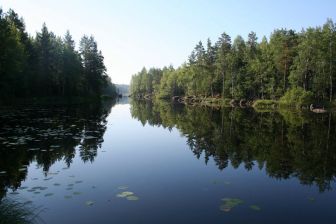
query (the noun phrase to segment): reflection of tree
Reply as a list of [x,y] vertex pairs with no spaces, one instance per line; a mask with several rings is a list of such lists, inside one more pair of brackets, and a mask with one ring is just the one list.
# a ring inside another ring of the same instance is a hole
[[285,111],[257,113],[253,110],[225,108],[221,111],[203,107],[198,107],[174,105],[164,102],[146,102],[132,101],[131,114],[144,124],[156,125],[171,129],[175,127],[186,137],[188,145],[197,158],[204,156],[206,162],[212,157],[220,170],[225,169],[230,162],[233,167],[237,168],[242,165],[249,171],[255,166],[265,169],[269,176],[279,179],[298,178],[302,184],[310,185],[315,184],[323,191],[328,189],[336,174],[335,116],[331,114],[309,114],[311,113]]
[[2,124],[0,128],[0,173],[0,199],[4,195],[8,187],[15,188],[20,187],[20,182],[26,178],[27,172],[24,167],[35,161],[39,167],[42,167],[47,176],[50,166],[58,161],[64,160],[68,166],[70,166],[78,148],[83,161],[93,161],[103,141],[103,136],[106,129],[106,119],[114,103],[113,101],[105,101],[90,104],[52,107],[38,107],[26,109],[16,108],[2,109],[0,116],[0,123]]
[[37,208],[32,206],[29,202],[23,202],[19,200],[15,200],[11,198],[5,198],[0,201],[0,224],[23,224],[42,223],[42,219],[41,221],[39,217],[39,212],[42,212],[41,208]]

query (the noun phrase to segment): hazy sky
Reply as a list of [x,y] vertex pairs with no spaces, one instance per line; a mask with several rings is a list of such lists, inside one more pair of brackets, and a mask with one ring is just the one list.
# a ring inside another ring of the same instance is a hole
[[328,17],[336,21],[336,0],[330,0],[185,0],[73,0],[1,0],[0,5],[6,12],[8,8],[13,8],[18,14],[24,18],[28,32],[33,34],[41,29],[42,23],[46,22],[48,28],[58,35],[62,35],[69,29],[77,43],[83,34],[93,34],[98,43],[98,47],[102,50],[109,73],[114,83],[129,83],[131,75],[139,71],[143,66],[150,67],[160,67],[171,64],[178,66],[186,60],[191,51],[199,40],[205,41],[209,36],[214,42],[219,36],[224,31],[233,37],[240,34],[245,38],[251,30],[255,31],[259,38],[272,32],[274,28],[292,28],[299,31],[304,27],[322,25]]

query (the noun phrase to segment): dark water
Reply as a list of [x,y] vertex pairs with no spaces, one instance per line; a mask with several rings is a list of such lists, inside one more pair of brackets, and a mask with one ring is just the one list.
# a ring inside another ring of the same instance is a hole
[[336,114],[317,114],[285,111],[273,112],[257,112],[247,109],[230,109],[217,110],[201,107],[186,107],[164,103],[134,102],[130,104],[126,101],[119,103],[107,102],[88,105],[56,106],[21,106],[0,108],[0,198],[24,202],[37,209],[40,218],[46,223],[264,223],[335,223],[336,196],[334,179],[336,174]]

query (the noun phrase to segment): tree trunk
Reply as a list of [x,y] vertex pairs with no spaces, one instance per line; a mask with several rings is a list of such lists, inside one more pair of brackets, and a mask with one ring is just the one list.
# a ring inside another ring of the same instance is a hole
[[225,73],[223,70],[222,75],[222,80],[223,78],[222,83],[222,98],[224,99],[225,98],[224,94],[225,88]]
[[330,58],[329,65],[329,76],[330,88],[330,92],[329,99],[331,103],[332,101],[333,89],[332,74],[332,54],[331,41],[330,39],[329,48],[329,52],[330,56],[329,60]]

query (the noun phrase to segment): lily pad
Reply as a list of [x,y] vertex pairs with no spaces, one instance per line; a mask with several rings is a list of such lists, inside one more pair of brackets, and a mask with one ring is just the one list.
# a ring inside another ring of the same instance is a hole
[[220,210],[225,212],[229,212],[230,211],[235,207],[239,205],[244,203],[244,201],[240,199],[236,198],[224,198],[222,199],[223,203],[220,207]]
[[313,197],[308,197],[308,199],[310,202],[314,202],[316,199]]
[[95,203],[92,201],[87,201],[84,203],[88,206],[91,206]]
[[132,195],[128,196],[125,198],[130,201],[135,201],[139,200],[139,197]]
[[251,209],[255,211],[260,211],[261,209],[259,206],[255,205],[251,205],[249,206],[250,208]]
[[134,193],[129,191],[125,191],[123,192],[122,192],[116,195],[117,197],[124,198],[129,196],[134,195]]

